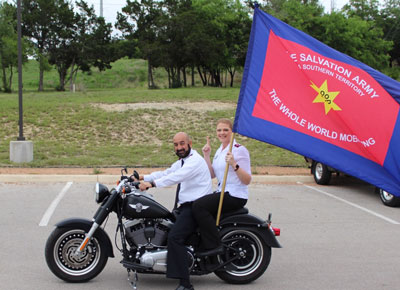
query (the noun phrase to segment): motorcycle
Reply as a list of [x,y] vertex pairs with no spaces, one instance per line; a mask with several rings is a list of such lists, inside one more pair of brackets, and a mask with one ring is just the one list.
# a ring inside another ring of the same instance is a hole
[[[139,191],[139,182],[126,176],[128,170],[124,167],[121,171],[121,177],[117,186],[110,190],[104,185],[97,182],[95,189],[95,199],[100,205],[91,221],[79,218],[67,219],[57,223],[55,228],[47,239],[45,250],[45,257],[48,266],[55,276],[68,282],[86,282],[97,276],[104,268],[109,258],[114,257],[113,246],[107,234],[102,227],[111,212],[115,212],[118,220],[115,238],[119,232],[121,246],[116,245],[122,256],[121,264],[128,270],[128,280],[132,287],[136,289],[138,273],[157,274],[166,273],[167,265],[167,245],[168,233],[173,226],[176,219],[176,213],[170,211],[155,200],[153,196],[144,191]],[[200,233],[196,230],[187,241],[187,254],[190,260],[189,267],[191,275],[204,275],[214,272],[220,279],[233,284],[244,284],[256,280],[265,272],[270,263],[272,247],[277,248],[281,247],[276,237],[280,235],[280,229],[271,226],[271,213],[267,221],[249,213],[247,208],[243,208],[237,211],[221,215],[219,226],[220,237],[224,248],[224,253],[213,257],[198,257],[197,252],[200,240]],[[134,176],[139,179],[138,173],[134,170]]]

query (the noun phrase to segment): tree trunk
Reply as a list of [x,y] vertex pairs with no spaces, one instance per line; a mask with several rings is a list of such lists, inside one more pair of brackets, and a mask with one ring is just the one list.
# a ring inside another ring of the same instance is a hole
[[74,85],[75,85],[74,81],[75,65],[75,57],[72,62],[70,74],[70,80],[69,78],[70,84],[70,90],[71,92],[75,92],[75,88]]
[[233,87],[234,77],[236,71],[234,68],[233,70],[229,70],[231,80],[230,81],[230,87]]
[[171,79],[171,75],[170,70],[171,69],[167,68],[166,69],[168,76],[168,88],[171,88],[172,84]]
[[222,70],[218,69],[216,71],[216,85],[217,87],[221,87],[223,86],[222,81],[221,75],[221,71]]
[[171,75],[171,88],[177,88],[181,87],[181,82],[180,69],[178,68],[170,67]]
[[195,82],[194,75],[195,74],[194,71],[194,67],[192,64],[191,71],[191,84],[192,82],[191,86],[194,87],[195,86]]
[[178,67],[177,69],[176,80],[175,84],[175,88],[179,88],[182,87],[181,78],[181,68]]
[[214,70],[210,70],[209,81],[209,85],[213,87],[217,86],[216,85],[215,71]]
[[43,83],[44,75],[44,71],[41,65],[40,64],[39,71],[39,84],[38,91],[43,91],[44,89]]
[[207,85],[207,77],[205,72],[204,75],[202,74],[201,69],[198,65],[197,69],[200,77],[204,87],[205,86]]
[[183,67],[182,69],[183,75],[183,79],[184,87],[187,87],[187,82],[186,71],[186,67]]
[[11,65],[10,70],[10,74],[8,88],[8,92],[12,93],[10,92],[12,92],[12,87],[11,89],[12,85],[13,72],[13,68]]
[[5,93],[6,91],[7,84],[6,77],[6,73],[5,69],[6,71],[5,67],[2,67],[2,74],[3,74],[2,78],[3,84],[3,89]]
[[64,68],[60,68],[58,69],[59,75],[59,84],[57,88],[58,91],[65,91],[65,81],[67,72],[66,71]]
[[39,49],[39,84],[38,91],[43,91],[44,89],[43,81],[44,79],[44,71],[43,58],[42,51],[43,51],[40,47]]
[[153,76],[151,62],[149,57],[148,62],[148,88],[150,89],[154,89],[155,87]]
[[4,67],[2,67],[3,79],[3,91],[7,93],[11,93],[12,92],[11,88],[12,82],[12,68],[11,66],[10,72],[10,76],[8,80],[7,75],[7,69]]

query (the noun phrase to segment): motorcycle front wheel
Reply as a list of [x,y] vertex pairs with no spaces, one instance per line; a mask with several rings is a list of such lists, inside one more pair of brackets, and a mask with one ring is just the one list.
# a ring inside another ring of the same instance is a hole
[[244,284],[252,282],[261,276],[266,270],[269,265],[271,257],[271,249],[259,235],[258,233],[245,229],[235,229],[233,228],[223,232],[222,243],[227,246],[226,253],[217,257],[222,262],[232,260],[223,271],[219,270],[214,273],[221,279],[232,284]]
[[68,282],[85,282],[90,280],[97,276],[103,269],[107,263],[108,257],[104,246],[95,235],[89,242],[82,254],[76,255],[76,251],[86,236],[83,228],[75,227],[74,228],[68,227],[65,228],[56,228],[51,234],[46,242],[45,251],[45,256],[47,264],[51,271],[59,278]]

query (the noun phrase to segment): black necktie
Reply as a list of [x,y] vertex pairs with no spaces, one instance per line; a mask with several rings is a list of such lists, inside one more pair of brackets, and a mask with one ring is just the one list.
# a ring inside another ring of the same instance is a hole
[[[177,186],[176,193],[175,201],[174,205],[174,209],[178,208],[177,207],[179,197],[180,187],[181,187],[181,183],[180,182]],[[183,158],[182,160],[181,158],[181,167],[183,166],[184,162]]]

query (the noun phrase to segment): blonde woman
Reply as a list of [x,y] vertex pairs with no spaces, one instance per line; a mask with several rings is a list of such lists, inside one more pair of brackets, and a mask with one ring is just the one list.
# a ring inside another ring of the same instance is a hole
[[236,210],[241,208],[246,204],[248,197],[248,186],[251,181],[251,168],[249,152],[244,146],[239,144],[234,140],[232,148],[232,152],[229,152],[229,146],[232,134],[232,122],[228,119],[220,119],[217,123],[216,133],[221,145],[215,154],[212,163],[210,158],[211,150],[210,141],[207,136],[207,142],[202,150],[204,158],[209,168],[210,172],[212,178],[216,177],[218,181],[218,190],[212,194],[204,196],[194,202],[192,208],[195,219],[198,223],[201,235],[201,251],[198,256],[210,256],[222,254],[224,249],[221,244],[218,231],[216,225],[216,218],[220,198],[221,190],[226,164],[230,164],[226,182],[222,213]]

